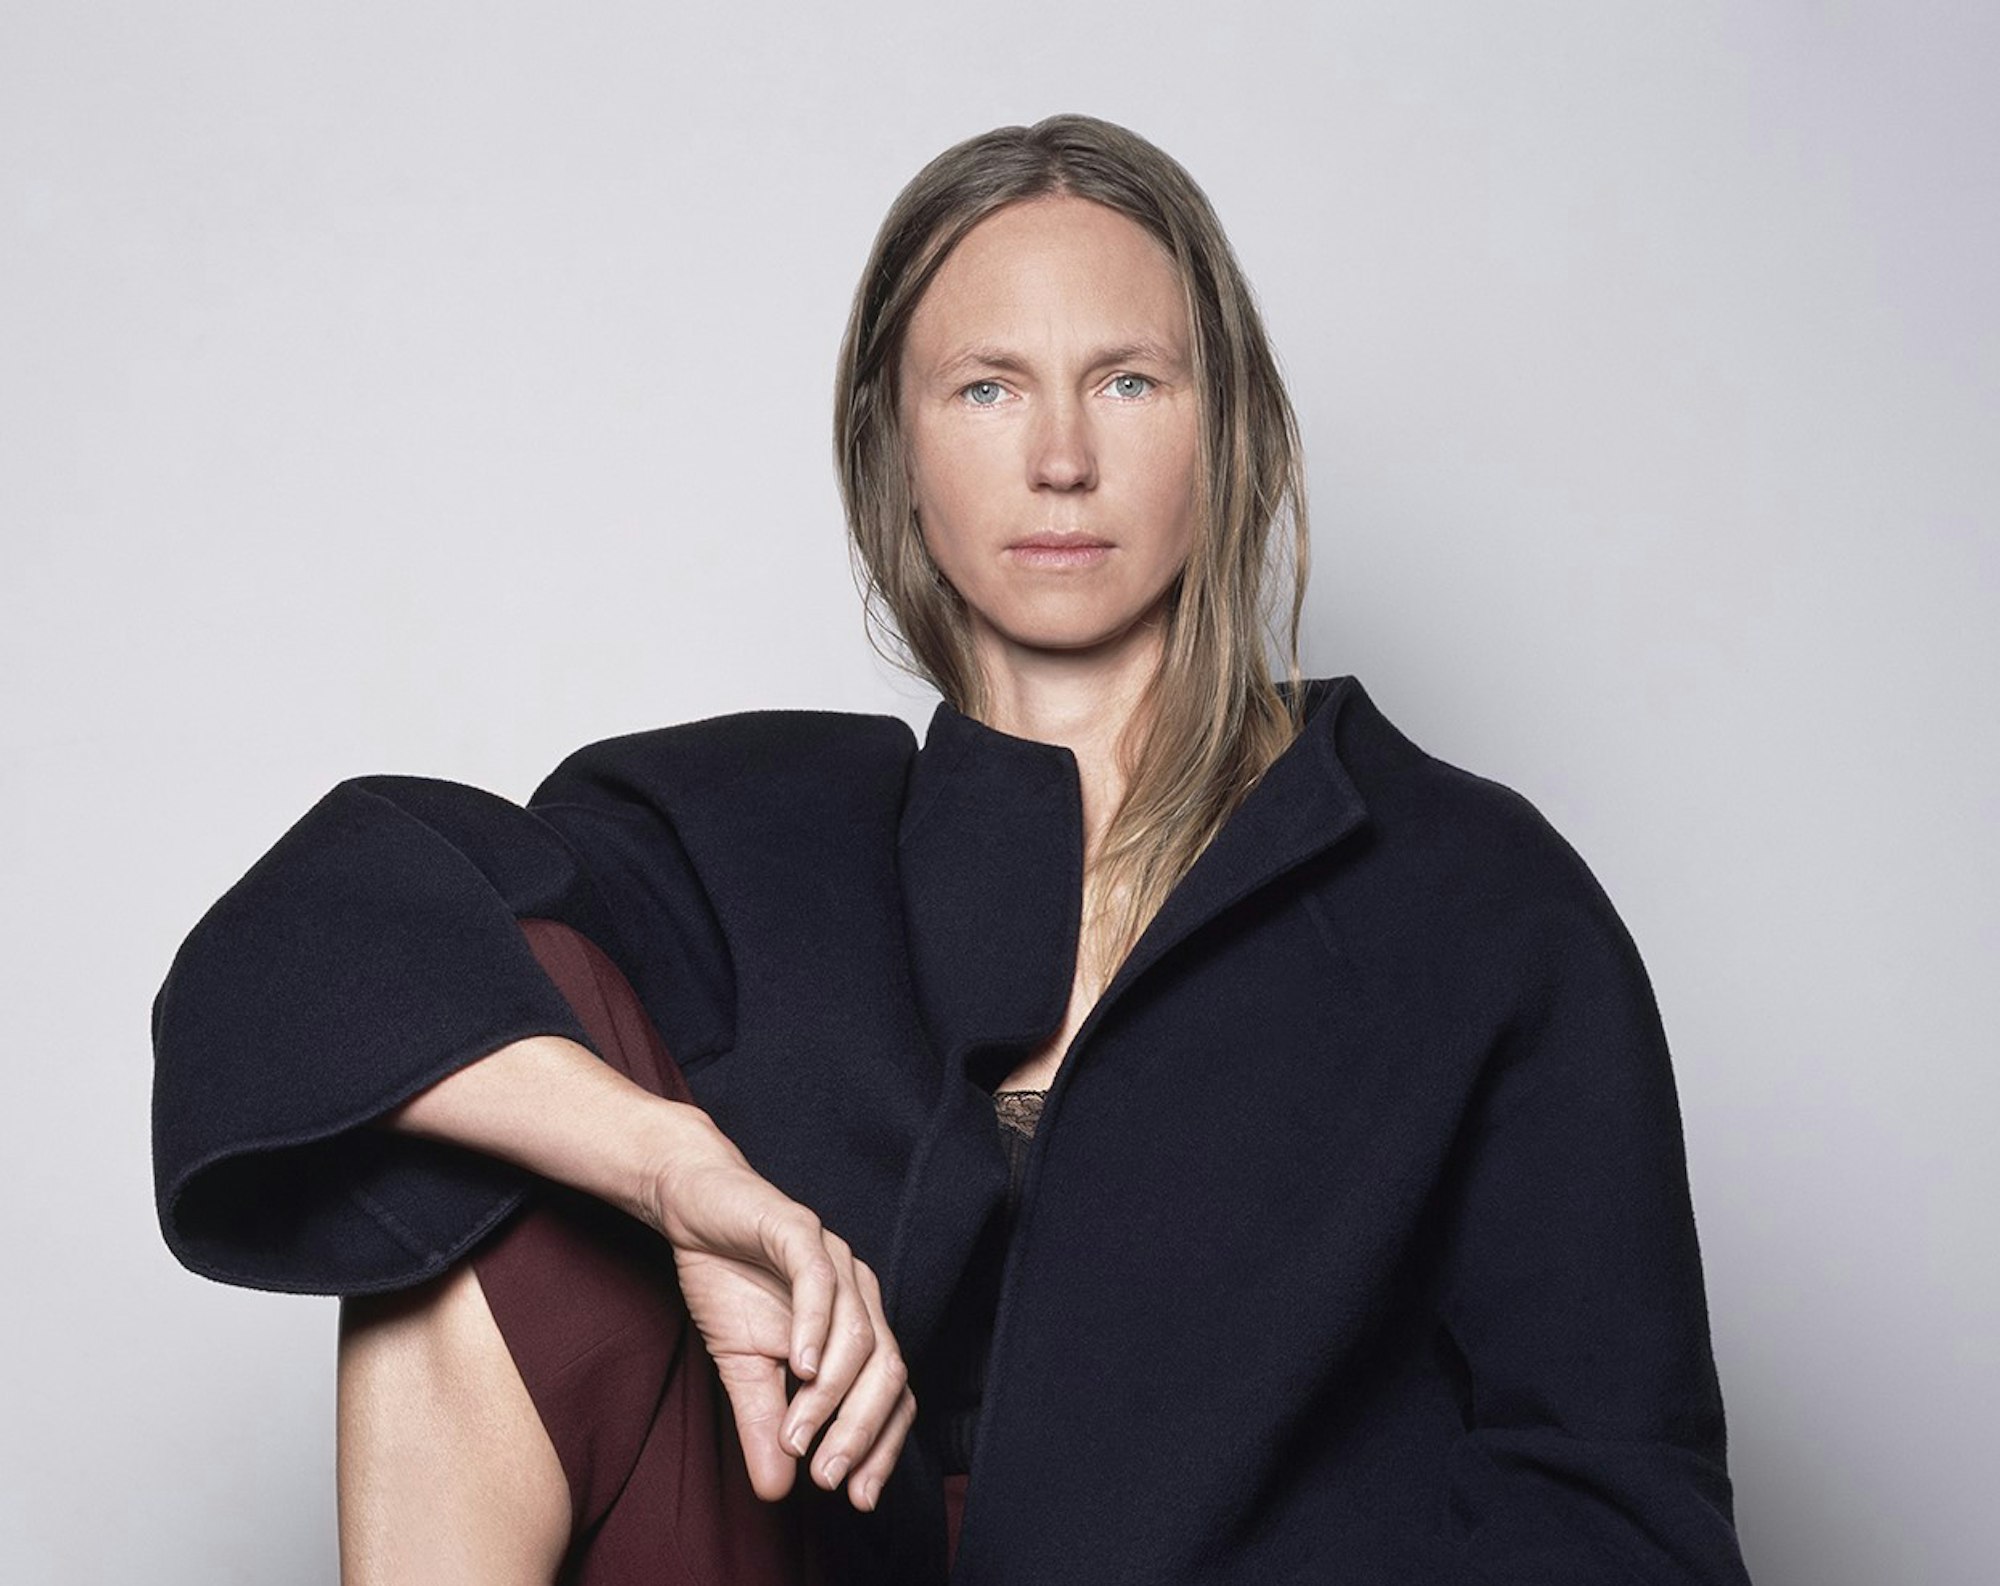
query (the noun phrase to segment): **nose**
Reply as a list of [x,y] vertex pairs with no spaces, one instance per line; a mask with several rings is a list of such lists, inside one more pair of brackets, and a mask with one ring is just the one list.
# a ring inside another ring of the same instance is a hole
[[1082,403],[1072,397],[1045,404],[1031,432],[1029,462],[1031,483],[1040,488],[1067,490],[1094,488],[1096,481],[1096,456],[1088,418]]

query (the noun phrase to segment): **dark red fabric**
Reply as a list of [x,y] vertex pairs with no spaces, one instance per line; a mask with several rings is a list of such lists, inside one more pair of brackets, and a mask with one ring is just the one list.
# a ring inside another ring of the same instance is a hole
[[947,1548],[948,1561],[955,1561],[969,1479],[966,1473],[947,1474],[943,1481],[946,1509],[948,1543]]
[[[796,1504],[759,1499],[750,1486],[727,1395],[681,1301],[667,1244],[633,1220],[587,1197],[550,1187],[471,1257],[489,1305],[559,1456],[571,1491],[577,1529],[561,1581],[580,1586],[813,1586],[826,1578]],[[675,1100],[690,1100],[686,1084],[628,983],[604,953],[569,926],[531,918],[522,928],[540,964],[566,996],[599,1053],[645,1088]]]

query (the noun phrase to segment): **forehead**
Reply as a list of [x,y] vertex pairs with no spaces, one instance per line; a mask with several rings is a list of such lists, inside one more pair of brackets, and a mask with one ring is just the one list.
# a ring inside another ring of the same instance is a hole
[[955,246],[924,293],[910,323],[904,352],[914,358],[949,357],[959,344],[976,341],[1059,341],[1082,335],[1186,344],[1186,312],[1175,262],[1165,248],[1132,219],[1106,206],[1068,194],[1018,202],[982,219]]

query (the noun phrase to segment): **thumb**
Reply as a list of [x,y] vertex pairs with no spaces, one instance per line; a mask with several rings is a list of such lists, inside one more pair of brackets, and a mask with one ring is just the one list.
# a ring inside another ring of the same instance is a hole
[[739,1439],[753,1490],[761,1498],[772,1502],[785,1496],[793,1485],[798,1457],[783,1447],[779,1438],[788,1405],[784,1361],[760,1355],[728,1355],[715,1358],[716,1369],[730,1400]]

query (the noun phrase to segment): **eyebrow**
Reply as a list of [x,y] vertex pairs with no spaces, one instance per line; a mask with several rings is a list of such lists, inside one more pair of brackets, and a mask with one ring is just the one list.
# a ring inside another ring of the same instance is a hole
[[[1030,373],[1028,362],[1019,352],[996,344],[975,344],[962,349],[939,367],[940,377],[949,377],[976,367],[996,368],[1013,373]],[[1140,339],[1105,346],[1092,353],[1088,367],[1095,368],[1132,361],[1149,361],[1177,369],[1184,367],[1182,358],[1171,349],[1155,341]]]

